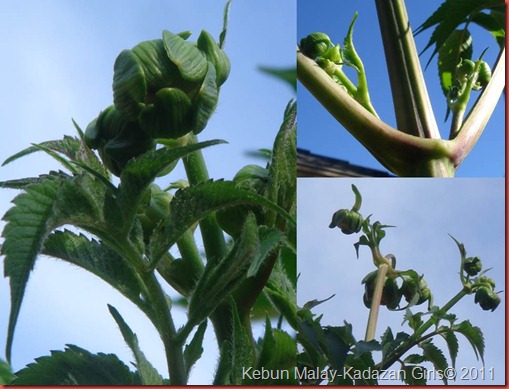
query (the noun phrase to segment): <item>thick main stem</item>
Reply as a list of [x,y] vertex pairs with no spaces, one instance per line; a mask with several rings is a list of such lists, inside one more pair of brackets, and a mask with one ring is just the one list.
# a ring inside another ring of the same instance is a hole
[[375,282],[375,287],[372,299],[372,302],[369,315],[367,328],[366,330],[365,341],[369,341],[374,339],[375,337],[378,315],[380,307],[383,289],[388,268],[388,264],[383,264],[378,267],[378,271],[377,276]]
[[398,129],[404,132],[424,138],[441,139],[432,108],[414,40],[404,0],[375,0],[390,81]]
[[361,143],[365,146],[378,161],[391,171],[400,176],[414,177],[419,176],[451,177],[454,172],[454,166],[450,160],[452,152],[452,146],[449,141],[438,139],[429,139],[407,134],[391,127],[370,113],[333,81],[331,77],[320,68],[314,61],[298,51],[297,56],[297,74],[300,81],[335,118]]
[[[215,214],[210,214],[200,221],[200,229],[207,259],[207,261],[213,263],[222,259],[227,253],[227,248],[223,232],[220,227],[216,219]],[[230,341],[232,329],[232,308],[228,302],[224,302],[218,306],[211,316],[211,320],[213,324],[218,344],[220,348],[224,340]],[[183,158],[184,165],[190,185],[196,185],[209,179],[208,171],[202,153],[198,150]],[[198,139],[194,136],[190,139],[189,143],[196,143]]]

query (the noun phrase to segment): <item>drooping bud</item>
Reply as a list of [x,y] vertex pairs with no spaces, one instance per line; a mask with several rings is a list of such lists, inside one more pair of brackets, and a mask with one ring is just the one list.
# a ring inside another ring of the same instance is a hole
[[319,56],[323,54],[329,49],[332,44],[330,38],[324,33],[319,32],[315,32],[300,40],[300,48],[303,54],[310,58],[314,59]]
[[362,215],[358,212],[345,209],[342,209],[337,211],[333,214],[331,224],[330,222],[329,228],[339,227],[344,234],[350,234],[357,233],[361,230],[363,222],[364,221]]

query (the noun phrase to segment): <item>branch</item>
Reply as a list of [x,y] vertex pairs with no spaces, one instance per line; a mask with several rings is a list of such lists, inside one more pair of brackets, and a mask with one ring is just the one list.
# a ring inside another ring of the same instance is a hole
[[453,152],[452,159],[456,169],[470,152],[481,135],[487,124],[505,87],[505,49],[503,49],[500,54],[496,64],[490,81],[479,97],[466,119],[458,135],[451,143]]
[[448,141],[437,139],[426,139],[404,133],[388,125],[365,109],[332,80],[314,61],[297,50],[297,74],[300,81],[317,99],[356,139],[366,147],[381,164],[391,171],[400,176],[451,176],[455,173],[452,164],[449,160],[452,150]]

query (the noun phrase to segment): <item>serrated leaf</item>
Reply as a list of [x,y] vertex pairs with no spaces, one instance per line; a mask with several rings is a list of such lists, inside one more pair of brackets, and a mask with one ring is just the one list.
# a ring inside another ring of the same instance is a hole
[[191,341],[185,348],[183,356],[187,377],[189,377],[190,372],[194,364],[201,358],[203,351],[203,341],[205,332],[207,325],[207,321],[203,321],[198,327]]
[[505,44],[505,12],[491,10],[489,14],[482,12],[475,15],[472,19],[472,21],[486,30],[491,33],[499,45],[502,50]]
[[[70,159],[76,160],[80,149],[81,143],[79,139],[72,137],[66,135],[62,140],[45,141],[37,145],[42,147],[62,154],[66,156]],[[38,151],[43,149],[34,145],[15,154],[8,158],[3,162],[2,166],[6,165],[20,158]]]
[[81,234],[77,235],[71,231],[66,230],[62,231],[56,231],[48,236],[40,253],[66,261],[92,273],[108,283],[116,289],[144,311],[148,308],[140,296],[145,294],[143,282],[132,268],[115,252],[105,244],[96,240],[88,238]]
[[484,365],[484,347],[485,347],[483,334],[480,328],[471,324],[467,319],[458,325],[453,327],[453,330],[462,334],[465,336],[472,346],[477,359],[481,358],[481,360]]
[[[274,203],[288,212],[294,212],[296,197],[296,116],[297,105],[295,101],[290,101],[285,110],[283,122],[274,142],[271,162],[268,169],[270,180],[268,184],[268,190],[267,198]],[[272,226],[276,220],[275,213],[273,219],[267,223]],[[280,229],[284,231],[284,223],[281,221],[276,224],[281,225]]]
[[9,364],[7,364],[4,360],[0,359],[0,385],[9,385],[15,377]]
[[355,345],[354,351],[355,357],[359,357],[365,353],[370,353],[373,351],[381,351],[382,347],[379,342],[375,340],[370,340],[372,341],[358,341]]
[[244,380],[243,384],[270,385],[290,385],[296,383],[294,370],[296,365],[296,358],[297,350],[296,341],[290,335],[283,331],[277,330],[272,328],[269,317],[266,317],[265,324],[265,332],[263,337],[259,342],[259,354],[256,365],[256,369],[260,371],[264,369],[268,371],[281,372],[286,371],[290,372],[287,377],[286,374],[279,374],[277,377],[273,375],[267,378],[258,379],[253,381],[248,378]]
[[263,197],[248,191],[239,188],[235,182],[229,181],[214,181],[210,180],[190,187],[178,190],[173,199],[170,206],[170,217],[168,223],[160,233],[154,235],[155,239],[151,239],[150,246],[151,258],[153,267],[157,266],[158,261],[182,235],[186,231],[199,221],[211,213],[219,209],[226,207],[244,203],[248,203],[263,206],[277,212],[293,225],[295,223],[294,219],[283,209]]
[[130,229],[135,216],[136,211],[145,191],[158,175],[168,167],[172,163],[182,157],[194,151],[210,146],[220,144],[225,142],[221,140],[213,140],[176,148],[163,148],[147,152],[134,159],[130,160],[122,172],[120,178],[119,207],[125,215],[127,220],[124,226],[124,232],[127,233]]
[[214,311],[218,305],[234,291],[245,277],[249,266],[257,252],[259,247],[259,238],[255,215],[249,214],[245,222],[240,236],[226,256],[217,263],[208,261],[202,276],[197,282],[189,302],[188,317],[189,323],[198,324]]
[[28,365],[23,369],[16,373],[17,378],[13,381],[13,385],[40,385],[44,386],[69,385],[141,385],[140,377],[135,373],[130,372],[128,367],[113,354],[107,354],[101,353],[95,354],[73,345],[68,345],[64,351],[52,351],[51,356],[47,356],[36,358],[36,362]]
[[426,361],[426,359],[423,355],[415,354],[411,354],[407,356],[406,356],[404,360],[404,363],[407,364],[419,364]]
[[423,31],[435,25],[438,25],[433,32],[429,41],[425,48],[421,52],[421,54],[435,43],[435,48],[428,62],[429,63],[453,31],[457,29],[461,24],[466,22],[468,18],[486,9],[505,10],[505,4],[503,0],[446,0],[425,22],[416,29],[415,35],[419,34]]
[[333,327],[329,326],[324,328],[323,335],[323,340],[325,351],[329,361],[331,367],[338,371],[343,371],[344,364],[346,360],[348,354],[352,346],[343,338],[343,333],[339,327]]
[[[444,371],[448,368],[448,364],[446,359],[444,355],[440,349],[432,343],[431,338],[420,343],[419,345],[423,350],[423,356],[434,365],[435,370],[440,371]],[[444,375],[443,380],[446,385],[448,380],[446,375]]]
[[26,187],[24,192],[17,196],[13,201],[14,207],[7,211],[3,218],[7,223],[3,231],[2,235],[5,240],[1,249],[1,254],[5,255],[4,268],[4,275],[10,278],[11,296],[11,309],[6,346],[7,359],[10,359],[14,331],[29,275],[48,235],[59,226],[71,223],[79,227],[95,232],[100,231],[102,216],[96,199],[86,188],[90,183],[90,177],[85,175],[73,177],[63,175],[59,176],[51,176],[37,184]]
[[403,365],[401,368],[405,374],[401,374],[402,381],[408,385],[426,385],[427,381],[426,377],[428,377],[426,373],[427,369],[423,366],[417,365]]
[[452,330],[449,330],[449,331],[440,334],[445,339],[450,354],[452,367],[455,368],[455,364],[458,353],[459,346],[458,344],[458,340],[456,336]]
[[138,343],[138,339],[136,335],[127,324],[116,308],[108,304],[108,309],[119,327],[119,328],[126,343],[131,350],[135,358],[138,371],[142,385],[163,385],[163,379],[152,365],[146,358],[144,354],[141,350]]
[[453,31],[438,51],[438,68],[440,81],[443,93],[447,97],[451,88],[455,83],[456,66],[464,59],[471,59],[473,51],[472,46],[472,38],[470,32],[465,29]]
[[186,80],[191,81],[201,81],[205,76],[207,69],[207,61],[205,57],[194,44],[185,40],[177,34],[173,34],[166,30],[163,33],[163,41],[166,52],[169,58],[178,68],[182,77]]

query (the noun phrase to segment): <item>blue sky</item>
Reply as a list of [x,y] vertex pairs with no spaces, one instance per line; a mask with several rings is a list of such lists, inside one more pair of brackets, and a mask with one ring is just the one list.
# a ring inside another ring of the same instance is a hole
[[[354,28],[353,40],[356,48],[365,66],[372,103],[382,120],[394,127],[396,123],[382,43],[378,25],[375,5],[373,1],[336,0],[297,0],[298,18],[297,31],[298,41],[310,33],[319,31],[328,34],[333,42],[342,44],[355,11],[360,12]],[[387,170],[332,117],[302,85],[298,83],[299,117],[299,127],[298,146],[320,155],[346,160],[351,163],[384,171]],[[504,97],[502,97],[492,117],[479,141],[470,154],[457,171],[456,177],[505,177],[504,161],[505,125]],[[439,84],[435,57],[425,72],[425,76],[436,119],[443,138],[447,138],[449,133],[450,119],[444,124],[446,109],[445,99]],[[474,38],[474,51],[473,58],[477,58],[486,47],[490,47],[484,58],[492,67],[498,54],[498,47],[490,34],[474,26],[471,30]],[[406,1],[407,9],[413,30],[423,23],[443,1]],[[433,30],[427,30],[416,37],[416,43],[419,53],[426,45]],[[420,57],[423,69],[429,59],[433,49],[429,49]],[[479,93],[472,93],[471,103],[476,99]],[[351,77],[355,80],[355,75],[351,73]]]
[[[0,77],[5,93],[1,109],[3,138],[0,154],[1,161],[34,143],[62,138],[64,134],[75,135],[71,117],[83,128],[113,101],[111,87],[114,61],[121,50],[132,47],[141,41],[160,38],[163,28],[175,32],[191,30],[195,39],[203,28],[217,38],[222,28],[224,1],[192,0],[188,1],[80,0],[11,1],[2,1],[0,13],[0,49],[5,55],[0,64]],[[250,151],[270,147],[282,121],[284,109],[295,93],[289,86],[258,71],[257,66],[289,67],[295,64],[295,27],[296,9],[294,0],[233,1],[225,50],[229,56],[232,64],[229,80],[223,85],[216,114],[200,136],[202,140],[221,138],[230,143],[204,151],[211,177],[231,179],[244,164],[265,162],[245,155]],[[126,364],[133,359],[106,307],[108,302],[118,309],[139,337],[141,347],[163,376],[167,377],[162,345],[150,323],[116,291],[83,271],[47,258],[39,258],[29,281],[14,340],[13,361],[15,371],[52,350],[61,350],[67,342],[95,352],[116,353]],[[38,175],[60,167],[48,156],[38,153],[0,169],[0,180]],[[202,384],[210,383],[217,357],[214,340],[209,338],[206,348],[208,352],[193,372],[192,382]],[[10,301],[8,279],[0,278],[0,349],[3,354]],[[0,193],[0,214],[4,214],[16,192],[3,189]],[[179,167],[161,185],[184,177],[183,169]],[[184,324],[185,316],[176,314],[177,325]]]
[[[504,289],[505,257],[504,179],[458,179],[450,180],[428,179],[323,179],[303,178],[298,180],[298,268],[300,274],[297,295],[299,305],[314,299],[322,300],[334,294],[334,298],[316,307],[314,313],[323,314],[322,325],[343,325],[344,321],[351,323],[357,340],[364,339],[368,315],[362,301],[364,289],[360,282],[364,276],[375,269],[369,249],[362,245],[357,260],[353,244],[358,241],[360,234],[345,235],[337,228],[332,229],[328,227],[334,212],[339,209],[352,207],[354,200],[351,184],[355,184],[361,193],[363,200],[360,212],[365,217],[372,214],[371,221],[396,226],[385,230],[387,234],[379,246],[383,255],[392,254],[397,257],[397,270],[413,269],[424,277],[435,297],[434,304],[442,306],[462,288],[459,279],[459,250],[449,234],[465,245],[468,256],[480,256],[484,269],[493,268],[487,275],[495,280],[497,291]],[[485,337],[485,370],[493,368],[495,380],[476,381],[477,385],[503,384],[505,379],[505,292],[500,295],[503,301],[494,312],[486,312],[473,302],[475,296],[467,296],[450,311],[458,316],[460,320],[470,320],[472,324],[481,327]],[[409,328],[402,325],[403,313],[389,311],[383,306],[379,315],[376,339],[380,338],[387,327],[391,326],[394,334],[401,331],[409,332]],[[476,359],[469,343],[459,334],[460,346],[456,365],[459,375],[463,368],[481,369],[482,363]],[[445,342],[438,340],[435,344],[444,350],[448,358]],[[472,384],[472,381],[457,380],[455,384]],[[375,362],[380,360],[380,353],[374,355]],[[411,309],[416,313],[421,306]],[[398,370],[399,363],[391,368]]]

